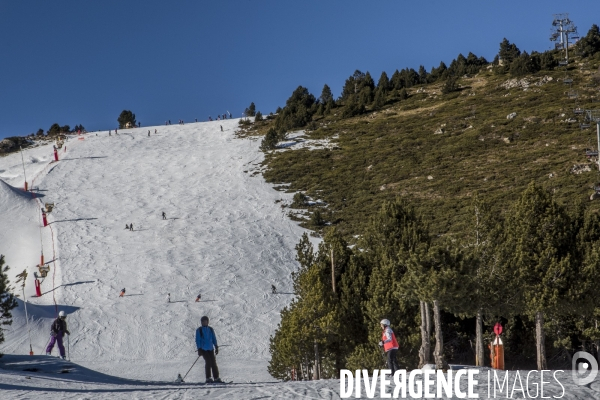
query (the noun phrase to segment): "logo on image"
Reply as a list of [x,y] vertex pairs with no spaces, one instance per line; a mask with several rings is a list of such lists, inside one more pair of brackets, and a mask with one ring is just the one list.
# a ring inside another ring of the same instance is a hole
[[[598,364],[594,357],[590,354],[586,352],[578,352],[573,355],[572,361],[572,377],[575,384],[580,385],[586,385],[590,383],[595,379],[598,374]],[[586,361],[584,362],[577,362],[583,359]]]

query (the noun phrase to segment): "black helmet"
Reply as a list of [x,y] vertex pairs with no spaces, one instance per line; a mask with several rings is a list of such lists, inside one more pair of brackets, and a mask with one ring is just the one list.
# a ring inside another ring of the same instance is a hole
[[209,318],[208,316],[204,316],[201,318],[201,322],[202,322],[204,321],[209,322]]

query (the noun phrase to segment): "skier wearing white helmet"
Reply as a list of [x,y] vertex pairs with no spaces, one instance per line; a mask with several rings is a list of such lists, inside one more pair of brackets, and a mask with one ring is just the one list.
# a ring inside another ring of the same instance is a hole
[[218,355],[218,346],[215,332],[212,327],[209,326],[209,320],[208,316],[203,316],[201,319],[201,326],[196,329],[196,343],[198,351],[198,357],[202,356],[205,361],[205,367],[206,383],[221,383],[222,381],[219,376],[219,372],[216,361],[215,355]]
[[380,323],[382,330],[382,339],[379,343],[379,346],[383,347],[387,357],[387,367],[391,370],[392,376],[399,368],[396,359],[396,354],[399,347],[397,340],[393,331],[390,327],[390,321],[387,319],[382,319]]
[[51,339],[46,349],[46,354],[50,355],[53,348],[57,342],[60,354],[62,359],[66,359],[65,353],[65,349],[63,344],[63,340],[64,334],[71,335],[67,328],[66,315],[64,311],[60,311],[57,319],[53,323],[51,327]]

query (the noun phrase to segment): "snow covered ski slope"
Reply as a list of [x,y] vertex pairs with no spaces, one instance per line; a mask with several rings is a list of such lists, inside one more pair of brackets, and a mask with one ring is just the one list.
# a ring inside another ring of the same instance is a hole
[[[49,216],[50,226],[42,229],[45,260],[50,261],[51,273],[42,283],[42,298],[34,297],[33,273],[40,256],[39,208],[35,202],[9,186],[23,187],[23,171],[18,153],[0,159],[0,201],[0,224],[10,229],[1,229],[0,253],[5,254],[12,276],[27,267],[30,273],[26,288],[30,319],[33,315],[31,338],[35,354],[42,354],[49,337],[49,327],[55,315],[54,301],[69,314],[70,356],[73,361],[96,371],[126,378],[169,381],[188,368],[196,358],[194,333],[202,315],[209,315],[220,344],[218,363],[223,378],[239,381],[272,381],[267,369],[269,339],[279,320],[279,312],[292,298],[290,272],[296,267],[294,247],[304,231],[288,219],[277,200],[291,196],[274,190],[259,175],[251,175],[263,158],[257,139],[236,139],[233,135],[239,121],[232,120],[120,130],[118,135],[103,132],[87,134],[82,141],[75,137],[66,142],[67,150],[34,185],[43,202],[55,202],[55,208]],[[1,352],[26,355],[30,347],[21,303],[13,313],[16,322],[8,329]],[[24,151],[26,165],[32,176],[41,171],[51,159],[52,145]],[[203,366],[200,361],[185,381],[204,381]],[[121,288],[126,288],[126,297],[118,298]],[[270,294],[273,283],[281,294]],[[125,225],[131,223],[135,230],[125,230]],[[200,302],[193,301],[199,293],[203,296]]]

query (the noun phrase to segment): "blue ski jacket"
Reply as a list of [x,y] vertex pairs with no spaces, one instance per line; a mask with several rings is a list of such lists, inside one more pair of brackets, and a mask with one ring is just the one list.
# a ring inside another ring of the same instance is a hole
[[200,349],[209,351],[213,349],[218,346],[216,336],[212,327],[209,326],[203,327],[202,326],[196,329],[196,340],[197,348]]

